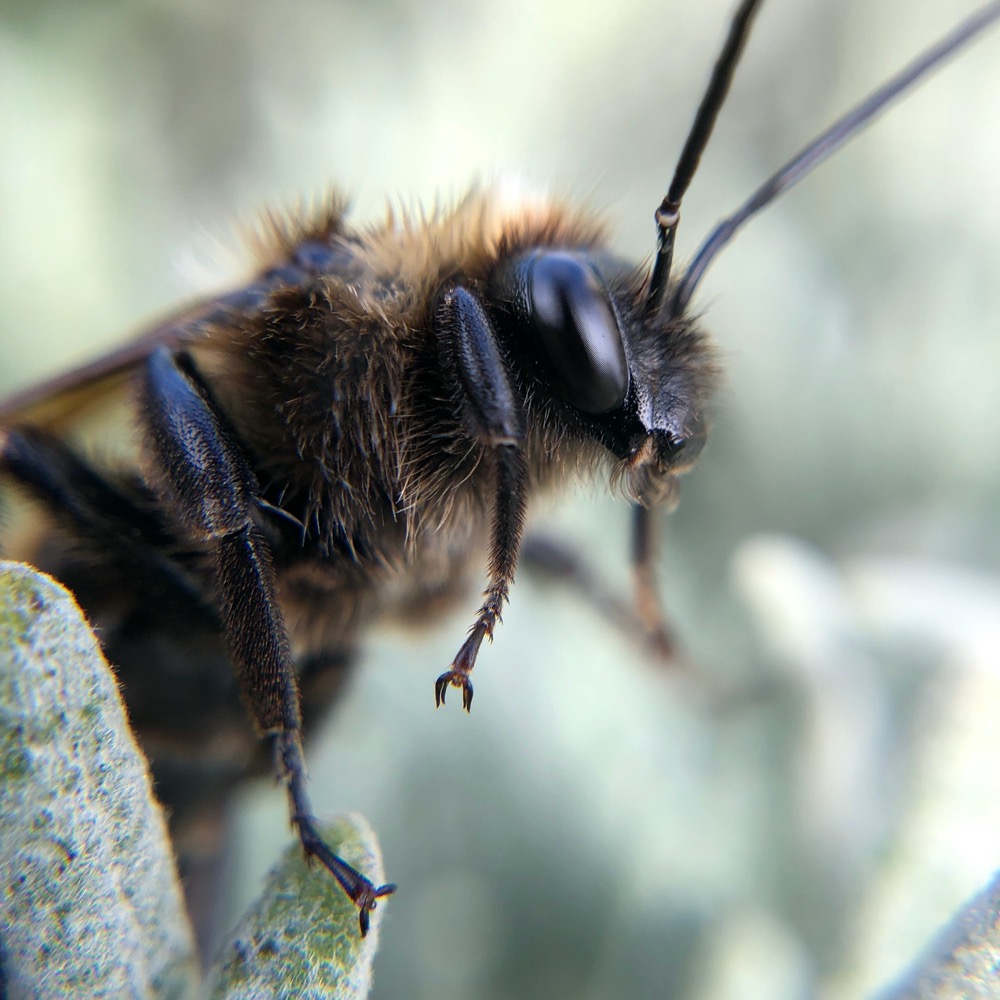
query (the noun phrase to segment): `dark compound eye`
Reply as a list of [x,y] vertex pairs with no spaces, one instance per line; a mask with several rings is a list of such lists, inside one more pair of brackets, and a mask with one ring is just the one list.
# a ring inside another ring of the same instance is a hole
[[569,402],[584,412],[595,414],[604,413],[622,406],[628,390],[629,373],[620,331],[602,282],[594,268],[574,254],[558,252],[542,252],[533,257],[528,264],[527,287],[530,316]]

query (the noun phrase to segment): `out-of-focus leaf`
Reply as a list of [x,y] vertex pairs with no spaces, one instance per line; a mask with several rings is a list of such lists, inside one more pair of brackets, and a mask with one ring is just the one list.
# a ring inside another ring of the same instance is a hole
[[77,996],[184,997],[197,988],[197,962],[162,811],[152,795],[148,766],[131,733],[115,680],[74,599],[59,584],[23,565],[0,562],[0,961],[11,997],[39,998]]

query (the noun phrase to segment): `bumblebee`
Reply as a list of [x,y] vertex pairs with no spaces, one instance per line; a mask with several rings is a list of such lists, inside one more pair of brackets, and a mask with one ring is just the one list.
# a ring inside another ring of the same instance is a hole
[[[327,867],[358,907],[362,934],[370,911],[394,886],[375,886],[322,843],[307,795],[302,739],[337,697],[366,632],[383,620],[434,616],[466,599],[486,554],[486,589],[470,633],[433,688],[439,705],[454,686],[469,710],[473,699],[472,671],[484,639],[492,639],[515,576],[529,500],[579,477],[602,476],[634,501],[634,556],[641,626],[665,649],[670,644],[652,585],[649,509],[676,502],[678,477],[691,467],[705,442],[719,369],[710,341],[688,307],[703,271],[740,226],[914,80],[899,78],[797,156],[712,234],[681,277],[671,273],[680,205],[722,105],[758,3],[746,0],[738,10],[668,193],[656,213],[659,238],[653,268],[620,260],[597,218],[554,203],[509,205],[487,188],[432,216],[391,214],[378,226],[356,226],[338,195],[308,217],[271,216],[255,242],[256,274],[247,285],[170,316],[121,350],[0,405],[0,469],[17,490],[48,513],[53,528],[31,553],[32,561],[70,586],[95,624],[121,679],[132,722],[144,742],[185,869],[198,869],[196,829],[206,814],[219,814],[240,780],[271,766],[287,786],[291,815],[305,850]],[[84,456],[59,432],[81,409],[132,387],[139,441],[135,466],[105,467]],[[946,41],[948,52],[1000,15],[998,5]]]

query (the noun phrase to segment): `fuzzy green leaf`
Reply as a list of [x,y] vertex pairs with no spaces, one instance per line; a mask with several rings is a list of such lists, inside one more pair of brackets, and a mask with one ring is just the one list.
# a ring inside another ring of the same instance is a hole
[[3,972],[12,995],[36,998],[84,996],[184,997],[197,990],[197,963],[162,811],[152,796],[147,764],[131,733],[115,680],[74,599],[59,584],[23,565],[0,562],[0,947]]

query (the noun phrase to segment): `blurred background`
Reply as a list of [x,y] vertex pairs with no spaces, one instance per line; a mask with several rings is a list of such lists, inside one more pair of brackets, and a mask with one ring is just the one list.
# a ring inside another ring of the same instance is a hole
[[[459,646],[477,603],[425,635],[373,634],[351,690],[310,752],[312,791],[321,814],[360,810],[377,829],[398,894],[387,905],[375,998],[842,998],[872,995],[914,957],[941,922],[1000,866],[1000,462],[1000,184],[1000,33],[965,53],[746,230],[711,269],[697,297],[728,367],[713,437],[665,527],[661,580],[690,671],[665,671],[568,592],[522,575],[496,642],[479,657],[474,713],[433,709],[433,682]],[[358,220],[380,215],[388,198],[410,205],[458,196],[472,181],[510,177],[604,209],[622,254],[641,260],[653,251],[652,218],[728,23],[730,2],[508,3],[183,0],[0,1],[0,393],[81,362],[188,296],[241,280],[233,222],[339,185],[354,195]],[[680,255],[818,130],[970,11],[960,0],[770,0],[760,15],[731,99],[685,206]],[[627,594],[627,508],[601,484],[537,515],[538,526],[579,548],[603,579]],[[237,829],[233,921],[289,835],[282,795],[266,784],[247,791]]]

